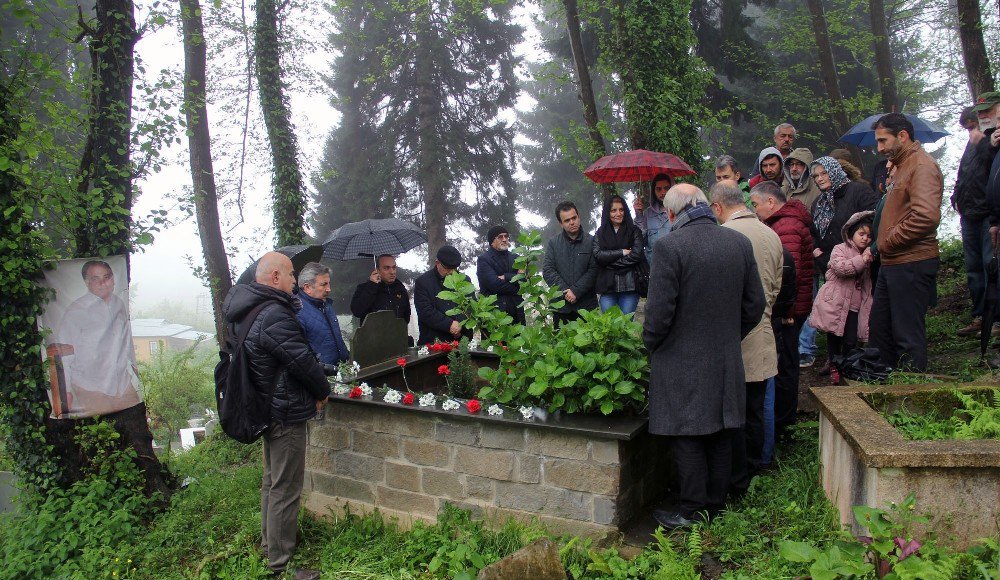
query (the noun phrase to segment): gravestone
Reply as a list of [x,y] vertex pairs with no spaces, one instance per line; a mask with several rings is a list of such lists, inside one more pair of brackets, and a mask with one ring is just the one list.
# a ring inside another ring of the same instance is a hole
[[352,358],[363,368],[407,354],[408,342],[406,322],[398,317],[391,311],[378,311],[368,315],[352,337],[351,346]]

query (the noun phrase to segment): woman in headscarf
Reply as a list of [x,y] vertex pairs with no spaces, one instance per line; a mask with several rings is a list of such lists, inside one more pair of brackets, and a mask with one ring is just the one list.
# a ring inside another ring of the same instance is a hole
[[826,155],[814,161],[810,167],[811,174],[821,193],[812,206],[815,267],[815,271],[826,272],[832,250],[837,244],[842,243],[841,230],[849,218],[857,212],[873,210],[878,200],[876,194],[867,183],[851,180],[837,160]]
[[632,314],[636,309],[639,300],[638,269],[644,254],[643,236],[641,230],[634,224],[625,200],[620,196],[614,194],[605,201],[600,227],[595,231],[593,251],[597,264],[596,292],[600,295],[600,305],[603,312],[617,305],[624,314]]

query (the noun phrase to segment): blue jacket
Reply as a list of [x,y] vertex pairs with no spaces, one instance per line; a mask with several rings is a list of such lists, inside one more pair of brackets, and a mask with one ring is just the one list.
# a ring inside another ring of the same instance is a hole
[[303,305],[297,316],[303,328],[307,341],[322,363],[334,365],[349,360],[350,354],[342,336],[340,326],[330,300],[323,301],[309,296],[303,292],[296,293]]

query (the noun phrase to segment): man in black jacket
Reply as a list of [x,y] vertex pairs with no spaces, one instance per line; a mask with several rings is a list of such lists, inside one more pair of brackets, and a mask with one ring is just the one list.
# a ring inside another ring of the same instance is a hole
[[404,285],[397,278],[397,268],[395,258],[391,255],[382,255],[377,258],[377,267],[372,272],[368,280],[357,286],[351,302],[351,311],[362,323],[367,315],[373,312],[385,310],[393,311],[396,317],[400,318],[409,323],[411,315],[409,295]]
[[477,276],[481,292],[484,296],[497,295],[496,307],[512,317],[515,323],[523,324],[525,319],[524,311],[520,306],[519,284],[511,281],[513,277],[518,274],[514,267],[514,262],[517,256],[509,251],[510,245],[509,231],[504,226],[494,226],[488,231],[487,240],[490,247],[477,260]]
[[444,288],[444,279],[461,265],[462,257],[456,248],[450,245],[444,245],[438,251],[434,267],[417,278],[414,285],[414,305],[417,313],[419,333],[418,345],[427,345],[436,341],[447,342],[459,339],[463,334],[471,338],[472,334],[471,330],[463,330],[461,322],[465,318],[461,315],[447,315],[447,311],[455,307],[454,303],[437,297]]
[[555,215],[563,231],[547,241],[543,264],[543,278],[548,285],[562,291],[566,303],[553,314],[556,327],[578,318],[580,310],[597,308],[598,304],[596,290],[597,263],[593,255],[593,236],[582,230],[579,213],[573,202],[565,201],[557,205]]
[[[261,490],[262,544],[270,569],[276,574],[283,573],[294,551],[297,527],[297,518],[304,477],[307,434],[306,422],[327,402],[330,391],[323,367],[307,343],[295,313],[302,305],[291,294],[295,280],[291,260],[278,252],[269,252],[258,261],[256,281],[250,284],[237,284],[228,294],[223,309],[232,334],[237,336],[244,325],[251,325],[244,344],[255,389],[271,396],[271,427],[263,438],[264,469]],[[297,578],[318,578],[320,574],[299,570]],[[267,303],[252,320],[247,315],[261,303]]]

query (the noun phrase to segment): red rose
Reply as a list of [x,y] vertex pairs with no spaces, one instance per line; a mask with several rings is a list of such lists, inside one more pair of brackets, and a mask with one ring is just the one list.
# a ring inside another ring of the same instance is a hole
[[434,343],[427,346],[429,352],[435,352],[439,351],[437,343]]
[[406,358],[402,357],[397,359],[396,363],[401,367],[405,367],[407,362]]
[[407,393],[403,396],[402,401],[402,403],[406,405],[412,405],[414,401],[414,395],[411,393]]
[[362,397],[362,390],[360,387],[356,387],[349,393],[349,398],[358,398]]
[[478,400],[473,399],[466,402],[465,406],[470,413],[476,413],[480,410],[481,406]]
[[506,369],[506,374],[509,375],[510,375],[510,369]]
[[445,376],[450,375],[450,370],[448,366],[449,365],[443,365],[439,366],[437,371],[439,375],[443,375]]
[[459,341],[455,340],[454,339],[451,343],[451,345],[453,348],[457,348],[459,345]]

